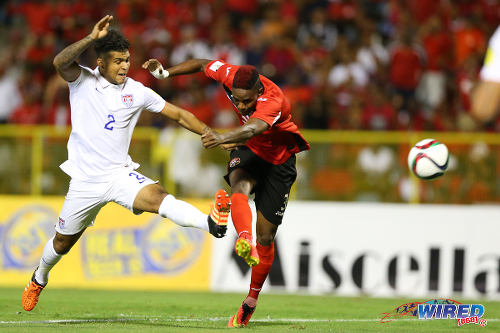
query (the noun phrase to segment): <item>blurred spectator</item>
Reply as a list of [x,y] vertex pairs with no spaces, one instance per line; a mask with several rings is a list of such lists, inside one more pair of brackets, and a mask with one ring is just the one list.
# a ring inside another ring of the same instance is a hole
[[43,88],[41,79],[36,77],[36,72],[25,68],[20,78],[20,83],[22,99],[22,103],[18,107],[14,109],[9,119],[9,123],[24,124],[35,124],[43,122],[44,118],[42,104]]
[[20,14],[24,18],[28,26],[30,31],[35,34],[41,36],[45,34],[50,32],[53,28],[52,21],[54,18],[52,7],[52,3],[50,2],[39,0],[34,1],[28,1],[16,3],[12,8],[15,14]]
[[442,19],[439,16],[443,2],[446,2],[446,0],[409,0],[409,9],[415,19],[417,24],[422,24],[426,23],[428,19],[432,16],[438,15],[438,19]]
[[419,81],[423,66],[423,56],[421,51],[418,46],[413,43],[413,38],[409,31],[405,31],[400,34],[399,39],[391,48],[390,53],[390,60],[389,77],[395,93],[396,94],[401,96],[403,100],[403,109],[407,109],[409,101],[414,99],[415,91]]
[[170,60],[170,64],[177,64],[189,59],[194,58],[209,59],[211,55],[209,48],[206,42],[196,38],[196,28],[193,26],[184,26],[181,31],[181,39],[180,43],[174,48]]
[[243,38],[245,41],[245,45],[243,51],[245,59],[247,64],[260,68],[262,63],[265,49],[264,43],[259,37],[254,28],[251,22],[247,20],[242,24]]
[[221,18],[214,27],[212,31],[212,43],[211,52],[212,54],[211,59],[220,59],[226,62],[231,63],[237,65],[241,65],[244,63],[243,54],[240,48],[238,48],[233,39],[231,35],[231,31],[229,22],[227,18]]
[[45,90],[45,94],[43,98],[43,107],[47,112],[45,121],[46,123],[58,126],[67,126],[71,124],[71,114],[69,106],[69,91],[67,83],[58,75],[54,75],[48,82]]
[[315,94],[312,99],[312,103],[309,106],[304,113],[302,122],[304,127],[314,129],[328,129],[330,119],[329,112],[329,108],[328,101],[324,98],[322,94]]
[[381,88],[375,84],[369,84],[367,91],[367,97],[365,100],[365,104],[363,109],[362,122],[363,129],[372,130],[392,130],[396,129],[396,112]]
[[213,122],[214,115],[213,113],[212,104],[208,102],[205,93],[205,91],[198,81],[193,80],[190,84],[187,92],[181,95],[180,102],[181,100],[180,106],[186,109],[195,115],[199,119],[207,125],[212,126]]
[[338,32],[334,25],[328,22],[327,19],[325,10],[322,8],[317,8],[313,10],[310,16],[310,20],[306,23],[299,26],[298,30],[297,39],[298,45],[302,48],[306,47],[309,42],[311,37],[318,41],[325,49],[330,50],[335,48]]
[[470,95],[475,84],[476,83],[479,70],[479,66],[473,59],[469,59],[457,70],[455,80],[455,85],[458,92],[458,96],[459,98],[457,102],[460,103],[462,109],[468,112],[471,108],[471,104]]
[[356,86],[361,87],[365,86],[369,80],[368,74],[362,65],[355,60],[356,59],[354,55],[356,51],[346,42],[341,42],[338,46],[336,50],[334,50],[336,60],[336,64],[331,69],[328,75],[328,81],[330,85],[337,87],[351,80]]
[[437,15],[433,15],[421,29],[421,37],[426,53],[426,60],[427,58],[426,68],[422,76],[420,84],[417,93],[419,100],[428,108],[433,109],[437,106],[444,100],[446,91],[446,72],[451,68],[452,58],[450,53],[453,43],[448,32],[444,28],[440,19]]
[[241,23],[245,17],[254,17],[258,10],[258,0],[247,0],[243,1],[239,0],[225,0],[226,7],[229,12],[229,17],[231,18],[232,24],[234,28],[240,28]]
[[281,85],[286,83],[286,76],[297,62],[295,55],[296,54],[293,42],[291,40],[280,38],[271,44],[266,50],[263,58],[264,62],[262,66],[262,74],[273,80],[276,84]]
[[15,66],[11,66],[12,62],[11,54],[9,50],[5,50],[0,55],[0,100],[2,101],[0,104],[0,124],[5,124],[8,120],[13,112],[22,102],[22,97],[19,88],[19,83],[20,69]]
[[372,76],[376,75],[380,71],[384,69],[389,60],[389,55],[387,50],[381,43],[378,37],[369,30],[363,30],[361,35],[360,46],[357,52],[356,56],[357,62],[361,64],[367,73]]
[[264,8],[263,17],[258,23],[258,30],[257,30],[259,37],[265,45],[267,44],[271,44],[275,41],[280,39],[285,36],[286,31],[286,27],[285,23],[282,19],[279,11],[279,7],[275,4],[270,3]]
[[455,43],[455,61],[457,66],[460,66],[471,57],[481,58],[486,50],[486,38],[483,31],[480,28],[477,21],[472,18],[466,18],[463,22],[463,26],[459,26],[454,33]]
[[302,73],[298,68],[290,71],[287,76],[288,80],[288,85],[283,86],[282,90],[285,96],[289,101],[291,106],[292,114],[294,121],[299,127],[302,127],[302,122],[306,112],[307,114],[310,110],[306,107],[311,104],[311,100],[313,99],[314,92],[313,88],[307,84],[305,73]]
[[23,97],[23,103],[16,108],[9,118],[9,122],[15,124],[30,125],[40,123],[42,119],[42,105],[37,101],[39,100],[37,92],[31,90],[27,90]]
[[329,18],[334,20],[341,21],[346,21],[354,19],[357,10],[356,6],[356,2],[351,0],[334,0],[329,3],[327,10]]
[[324,80],[325,74],[325,69],[328,65],[327,60],[329,56],[327,49],[322,46],[319,41],[315,36],[311,35],[306,42],[306,45],[303,47],[301,52],[297,52],[297,56],[299,60],[300,64],[302,68],[308,75],[308,83],[313,86],[317,86],[321,84]]

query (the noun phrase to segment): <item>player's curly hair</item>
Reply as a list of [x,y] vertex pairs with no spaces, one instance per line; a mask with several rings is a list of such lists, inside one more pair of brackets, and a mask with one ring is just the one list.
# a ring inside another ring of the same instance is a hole
[[96,53],[98,57],[108,52],[113,51],[118,51],[120,52],[128,50],[130,44],[128,40],[118,31],[113,29],[110,29],[107,34],[103,37],[94,41],[94,48]]
[[259,80],[259,74],[254,66],[244,65],[239,68],[235,74],[233,81],[233,88],[239,88],[247,90],[254,88]]

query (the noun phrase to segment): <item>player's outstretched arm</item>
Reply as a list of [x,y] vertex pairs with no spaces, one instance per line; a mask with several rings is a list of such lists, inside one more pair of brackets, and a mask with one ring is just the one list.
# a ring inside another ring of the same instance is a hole
[[205,148],[212,148],[218,146],[222,144],[234,144],[239,145],[243,144],[251,138],[262,133],[268,129],[269,125],[265,121],[255,118],[253,118],[248,120],[245,124],[241,126],[224,133],[219,133],[211,129],[205,132],[202,136],[202,143]]
[[106,15],[95,25],[91,33],[81,40],[70,45],[57,54],[53,61],[53,64],[60,76],[66,81],[71,82],[77,79],[80,74],[80,68],[77,63],[76,60],[92,43],[95,39],[103,37],[108,33],[109,23],[113,18],[114,16]]
[[191,74],[204,71],[207,64],[211,62],[211,60],[203,59],[191,59],[174,66],[164,69],[161,63],[156,59],[150,59],[141,66],[151,72],[150,73],[154,76],[159,79],[163,79],[172,76],[180,75]]
[[161,112],[163,115],[175,121],[180,125],[185,128],[195,133],[200,135],[209,130],[209,127],[190,112],[174,105],[170,103],[166,102],[166,104],[164,108]]
[[473,90],[471,96],[471,112],[474,117],[478,120],[482,122],[487,122],[492,120],[497,114],[499,110],[500,106],[500,83],[496,82],[488,81],[481,81]]

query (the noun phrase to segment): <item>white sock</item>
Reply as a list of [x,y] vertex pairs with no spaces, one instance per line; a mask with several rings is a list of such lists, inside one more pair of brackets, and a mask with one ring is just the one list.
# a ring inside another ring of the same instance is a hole
[[47,284],[48,280],[48,276],[50,271],[53,267],[60,260],[63,255],[57,254],[53,246],[54,236],[45,245],[38,269],[37,269],[35,274],[35,278],[37,282],[43,285]]
[[173,222],[181,226],[186,227],[193,227],[207,231],[209,231],[207,219],[207,215],[204,214],[199,210],[190,204],[181,200],[177,200],[174,196],[169,194],[165,197],[160,206],[158,211],[161,216],[169,219]]

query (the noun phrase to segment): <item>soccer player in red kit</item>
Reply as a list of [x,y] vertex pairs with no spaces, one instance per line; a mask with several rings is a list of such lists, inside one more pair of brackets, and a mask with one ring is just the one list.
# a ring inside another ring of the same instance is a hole
[[[280,88],[267,78],[259,74],[253,66],[239,66],[226,63],[221,60],[192,59],[169,68],[165,70],[155,58],[142,64],[157,78],[202,72],[210,78],[220,82],[238,115],[241,125],[227,132],[221,133],[211,130],[203,134],[202,141],[205,148],[220,146],[231,150],[225,178],[231,187],[231,215],[238,237],[235,246],[236,253],[245,260],[252,269],[250,291],[239,310],[229,321],[228,327],[242,327],[247,325],[257,305],[257,298],[274,260],[274,240],[278,227],[282,221],[288,200],[290,189],[296,178],[296,152],[311,149],[291,119],[290,105]],[[252,216],[247,197],[255,192],[257,245],[252,243]]]

